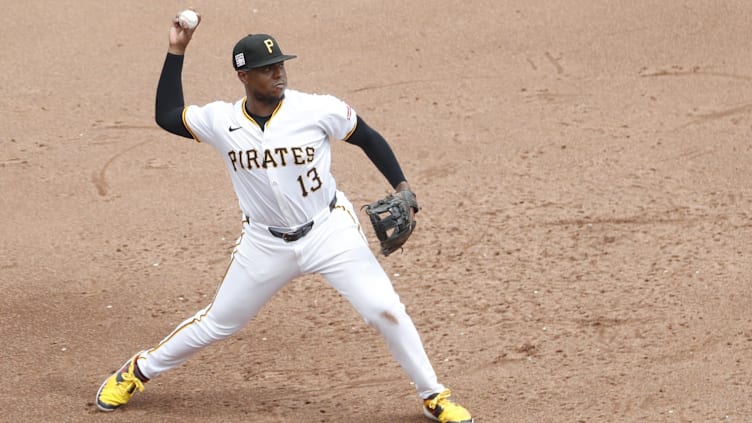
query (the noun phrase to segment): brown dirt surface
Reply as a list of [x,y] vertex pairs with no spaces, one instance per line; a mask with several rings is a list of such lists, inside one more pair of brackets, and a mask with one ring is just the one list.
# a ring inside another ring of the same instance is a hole
[[[185,318],[208,304],[223,274],[240,227],[240,214],[224,166],[210,147],[187,142],[158,129],[153,119],[155,88],[166,50],[169,21],[180,9],[193,5],[204,17],[186,56],[183,80],[188,104],[237,99],[243,94],[229,62],[233,43],[248,32],[273,33],[286,52],[300,55],[287,66],[291,88],[335,95],[349,103],[390,141],[423,207],[417,230],[402,253],[380,258],[418,327],[441,381],[473,412],[477,422],[752,422],[752,265],[750,243],[752,236],[752,58],[749,47],[752,5],[749,1],[609,2],[592,0],[286,1],[46,1],[4,2],[0,57],[0,258],[1,420],[11,422],[423,422],[415,392],[378,337],[320,276],[292,281],[242,332],[205,350],[184,365],[154,380],[127,407],[110,414],[97,412],[92,400],[101,381],[135,351],[155,344]],[[336,144],[333,170],[340,186],[356,205],[384,196],[389,186],[358,148]]]

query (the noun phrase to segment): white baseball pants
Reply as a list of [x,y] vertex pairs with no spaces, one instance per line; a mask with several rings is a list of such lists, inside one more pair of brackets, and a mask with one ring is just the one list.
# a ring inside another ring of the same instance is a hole
[[393,356],[416,386],[418,394],[423,398],[444,390],[437,377],[427,356],[418,333],[386,274],[369,248],[352,205],[342,193],[338,192],[337,206],[333,211],[320,214],[309,234],[296,241],[287,242],[272,235],[266,226],[253,223],[246,223],[227,272],[211,304],[183,322],[155,347],[147,351],[137,363],[144,377],[152,378],[183,363],[192,355],[212,343],[232,335],[245,326],[261,309],[270,298],[294,278],[306,274],[319,273],[342,295],[346,298],[363,318],[383,336]]

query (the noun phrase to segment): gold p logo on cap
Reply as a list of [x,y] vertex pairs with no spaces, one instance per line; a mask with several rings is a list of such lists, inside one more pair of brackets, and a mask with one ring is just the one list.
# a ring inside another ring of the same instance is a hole
[[274,53],[273,52],[273,49],[274,43],[272,39],[268,39],[264,40],[265,47],[266,46],[269,53],[270,54]]

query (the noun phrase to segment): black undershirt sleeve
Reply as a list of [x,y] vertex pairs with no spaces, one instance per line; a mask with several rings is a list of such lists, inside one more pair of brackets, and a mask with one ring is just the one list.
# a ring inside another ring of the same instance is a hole
[[182,69],[184,60],[184,56],[167,53],[161,75],[158,84],[156,96],[155,115],[156,122],[160,127],[173,134],[192,139],[193,137],[184,124],[182,117],[184,105],[184,99],[182,87]]
[[351,144],[359,146],[366,154],[376,167],[386,178],[394,189],[401,182],[406,181],[404,174],[391,148],[385,139],[375,130],[368,126],[362,118],[358,115],[356,128],[346,141]]

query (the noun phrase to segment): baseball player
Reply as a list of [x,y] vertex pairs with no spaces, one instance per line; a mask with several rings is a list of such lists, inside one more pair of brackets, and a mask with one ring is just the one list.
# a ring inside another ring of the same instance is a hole
[[185,50],[195,30],[181,28],[176,18],[170,30],[169,47],[157,88],[156,101],[156,121],[165,131],[212,146],[225,162],[243,214],[242,233],[232,255],[229,267],[211,303],[181,324],[159,343],[130,357],[122,367],[103,382],[96,395],[96,404],[102,411],[112,411],[127,403],[136,390],[143,391],[146,382],[179,365],[206,346],[234,334],[250,321],[268,300],[289,281],[303,274],[321,274],[384,338],[393,356],[415,385],[426,416],[439,422],[470,423],[474,421],[467,410],[450,399],[450,391],[440,384],[425,351],[418,333],[386,274],[370,249],[351,203],[337,187],[331,172],[331,139],[342,140],[360,147],[397,192],[411,190],[388,143],[345,103],[332,96],[307,94],[287,88],[285,62],[297,56],[283,54],[277,41],[271,35],[257,34],[242,37],[233,48],[232,62],[246,96],[235,103],[216,101],[203,106],[184,105],[181,77]]

